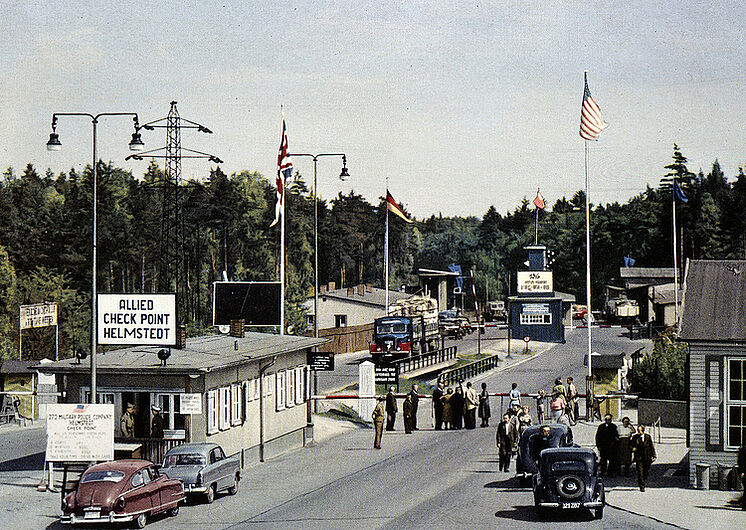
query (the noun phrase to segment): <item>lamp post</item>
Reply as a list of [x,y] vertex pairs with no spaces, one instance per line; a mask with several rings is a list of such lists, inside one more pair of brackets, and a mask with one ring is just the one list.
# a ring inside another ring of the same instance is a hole
[[60,116],[68,116],[87,117],[91,119],[92,127],[92,146],[93,160],[92,167],[93,171],[92,186],[92,291],[91,334],[91,384],[90,403],[96,403],[96,360],[97,338],[97,226],[97,126],[99,118],[106,116],[129,116],[133,118],[134,124],[134,129],[129,145],[130,150],[137,152],[145,148],[139,132],[138,113],[114,112],[116,113],[100,113],[95,115],[88,113],[54,113],[52,117],[52,128],[47,145],[48,151],[61,151],[62,145],[56,131],[57,121]]

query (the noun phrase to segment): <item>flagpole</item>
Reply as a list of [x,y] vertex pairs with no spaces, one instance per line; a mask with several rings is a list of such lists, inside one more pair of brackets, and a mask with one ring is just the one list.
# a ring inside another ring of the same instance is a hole
[[538,210],[539,210],[538,206],[535,206],[535,245],[538,245]]
[[[281,300],[280,317],[280,335],[285,335],[285,201],[287,193],[286,186],[283,186],[283,196],[281,200],[281,212],[280,249],[280,296]],[[284,180],[284,175],[281,174],[281,178]]]
[[673,234],[673,253],[674,275],[674,288],[675,304],[674,308],[675,316],[675,320],[674,324],[678,325],[678,276],[677,253],[677,240],[676,217],[676,178],[674,174],[673,178],[672,189],[672,212]]
[[588,371],[586,385],[586,392],[587,396],[586,407],[586,418],[589,422],[593,417],[592,407],[593,403],[592,390],[592,316],[591,305],[591,269],[590,262],[591,258],[590,253],[590,211],[589,188],[588,163],[588,141],[584,141],[585,177],[586,220],[586,297],[587,311],[586,315],[587,323],[587,359]]
[[384,287],[385,291],[385,307],[386,315],[388,315],[389,305],[389,240],[388,199],[388,176],[386,179],[386,185],[385,226],[385,253],[384,269],[385,283]]

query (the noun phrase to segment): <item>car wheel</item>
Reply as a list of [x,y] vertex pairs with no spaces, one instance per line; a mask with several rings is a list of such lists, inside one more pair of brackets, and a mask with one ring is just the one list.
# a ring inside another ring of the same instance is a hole
[[233,486],[229,487],[227,491],[229,495],[236,495],[238,491],[239,485],[239,478],[237,474],[235,477],[234,475],[234,479]]
[[599,520],[603,518],[603,507],[599,508],[596,508],[594,512],[595,519],[597,519]]
[[173,508],[167,511],[169,516],[174,517],[178,515],[179,511],[179,507],[178,505]]
[[146,526],[147,522],[147,513],[141,513],[135,518],[134,522],[136,527],[140,529],[144,528]]
[[215,487],[214,483],[208,487],[208,488],[205,495],[205,499],[207,504],[210,504],[214,502],[216,493]]

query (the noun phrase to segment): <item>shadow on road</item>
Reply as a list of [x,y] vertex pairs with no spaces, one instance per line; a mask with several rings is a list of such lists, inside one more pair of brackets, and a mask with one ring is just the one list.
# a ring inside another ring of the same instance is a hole
[[551,511],[540,517],[538,515],[534,506],[513,506],[513,509],[503,510],[495,512],[495,517],[502,519],[510,519],[520,521],[545,522],[586,522],[594,520],[593,515],[589,510],[583,510],[570,512],[566,511]]
[[19,471],[42,470],[44,463],[44,456],[45,452],[41,452],[2,462],[0,462],[0,472],[5,471]]

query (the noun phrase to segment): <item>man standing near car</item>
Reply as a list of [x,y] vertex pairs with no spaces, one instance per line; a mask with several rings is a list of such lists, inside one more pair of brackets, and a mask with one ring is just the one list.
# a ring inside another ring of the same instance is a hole
[[645,485],[652,462],[656,460],[656,454],[652,439],[650,435],[646,433],[644,425],[638,425],[636,434],[632,438],[630,442],[632,452],[636,466],[638,484],[640,491],[645,492]]
[[444,395],[444,385],[443,381],[438,381],[437,386],[432,394],[432,401],[435,423],[435,430],[442,430],[444,411],[444,407],[442,399]]
[[600,473],[602,476],[608,474],[612,478],[615,473],[617,447],[619,436],[617,426],[613,423],[611,414],[604,415],[604,422],[600,424],[597,430],[595,438],[596,446],[598,448],[600,457]]
[[386,410],[387,416],[386,431],[394,431],[395,420],[398,409],[395,395],[394,394],[394,387],[390,387],[389,391],[386,397]]
[[411,430],[418,430],[417,423],[417,415],[419,398],[418,387],[415,383],[412,387],[410,392],[412,407]]

